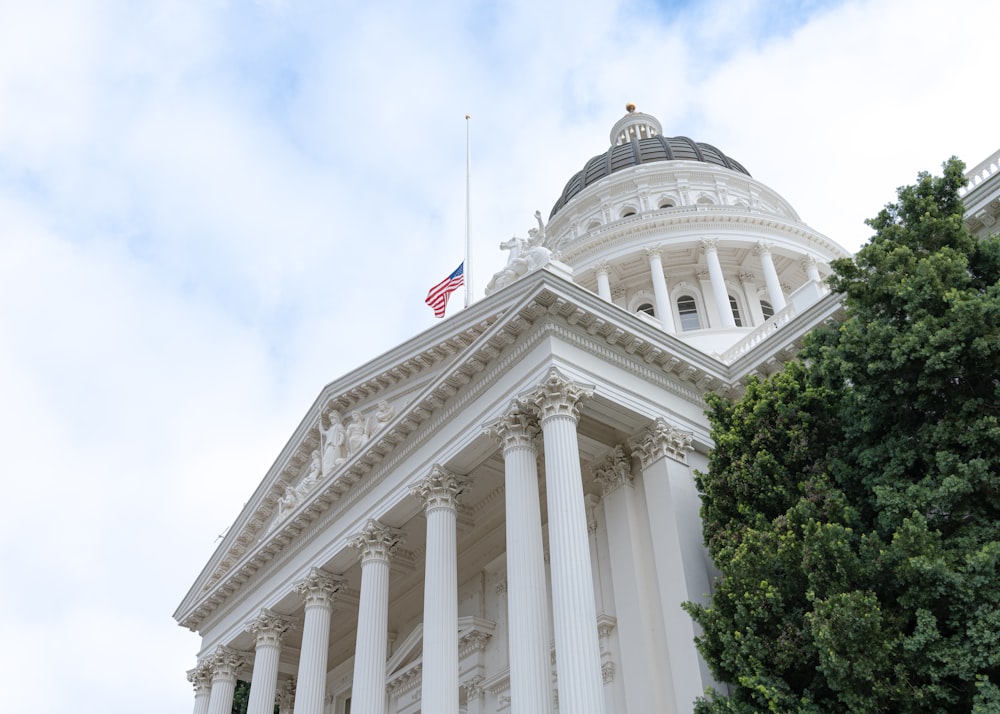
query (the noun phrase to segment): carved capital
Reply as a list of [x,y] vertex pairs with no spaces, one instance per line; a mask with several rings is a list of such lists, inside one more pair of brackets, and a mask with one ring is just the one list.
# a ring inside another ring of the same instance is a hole
[[351,547],[358,551],[362,564],[375,561],[388,562],[395,552],[398,546],[404,542],[405,534],[400,530],[388,527],[373,519],[369,519],[361,531],[350,538],[348,542]]
[[817,268],[817,262],[814,257],[814,256],[810,254],[806,254],[801,260],[801,264],[804,269]]
[[549,418],[557,416],[569,416],[575,421],[579,421],[579,405],[582,400],[592,397],[594,392],[592,387],[577,384],[568,380],[557,370],[553,368],[539,387],[526,398],[525,403],[530,404],[543,422]]
[[248,664],[249,658],[247,654],[224,646],[219,646],[206,661],[210,668],[212,682],[229,680],[235,682],[239,670]]
[[245,630],[256,636],[256,646],[268,645],[279,646],[284,635],[290,628],[293,622],[288,618],[263,608],[256,619],[245,625]]
[[597,482],[601,484],[605,496],[623,486],[631,486],[633,482],[630,459],[625,454],[621,445],[616,445],[612,451],[602,463],[593,468],[593,474]]
[[539,427],[530,406],[516,402],[511,407],[500,419],[487,425],[484,429],[485,433],[495,439],[505,454],[511,449],[519,447],[532,448],[539,431]]
[[654,246],[649,246],[644,249],[645,254],[648,259],[653,259],[662,260],[662,246],[658,245]]
[[643,470],[661,458],[668,457],[686,463],[686,454],[693,449],[692,444],[692,434],[680,431],[661,418],[657,418],[652,425],[641,434],[629,441],[634,454],[638,454]]
[[607,261],[601,261],[596,265],[594,269],[597,274],[603,273],[606,275],[610,275],[611,267],[610,263]]
[[468,477],[454,474],[448,471],[435,463],[430,474],[410,487],[410,494],[418,498],[424,503],[425,512],[438,508],[456,509],[462,493],[467,486],[469,481]]
[[343,585],[343,580],[318,568],[312,568],[306,577],[294,585],[294,591],[303,597],[306,606],[315,605],[332,605],[336,594]]
[[718,248],[718,238],[702,238],[700,242],[702,250],[707,253],[710,252],[717,252]]
[[187,672],[187,680],[193,685],[196,696],[208,694],[210,691],[212,679],[212,668],[209,660],[199,662],[196,667]]
[[461,687],[466,690],[468,700],[479,699],[484,696],[485,690],[483,685],[485,678],[481,675],[477,675],[468,681],[461,684]]
[[773,243],[764,241],[758,241],[755,245],[752,252],[756,256],[770,255],[773,247]]

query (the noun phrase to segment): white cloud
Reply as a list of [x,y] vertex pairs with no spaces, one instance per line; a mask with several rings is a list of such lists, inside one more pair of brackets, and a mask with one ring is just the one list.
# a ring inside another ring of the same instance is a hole
[[0,297],[0,422],[8,512],[0,522],[5,611],[16,615],[0,668],[16,685],[10,707],[44,713],[59,711],[184,711],[193,698],[182,672],[193,664],[199,641],[168,619],[177,603],[324,383],[435,323],[422,301],[427,289],[461,261],[465,216],[465,113],[472,113],[474,275],[479,293],[504,260],[498,242],[531,226],[535,208],[547,214],[569,176],[608,145],[608,131],[630,99],[662,121],[666,132],[715,144],[789,199],[806,222],[855,249],[867,234],[860,222],[893,197],[893,189],[956,152],[972,164],[997,148],[989,55],[1000,11],[985,3],[945,9],[932,2],[765,3],[761,0],[657,6],[643,2],[462,4],[381,2],[322,8],[296,3],[93,2],[85,3],[0,3]]

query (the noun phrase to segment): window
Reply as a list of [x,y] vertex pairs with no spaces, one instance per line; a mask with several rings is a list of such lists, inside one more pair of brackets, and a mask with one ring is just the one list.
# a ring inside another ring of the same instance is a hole
[[742,321],[740,316],[739,311],[738,305],[736,300],[731,294],[728,297],[733,316],[735,322],[735,326],[742,327]]
[[774,316],[774,311],[773,307],[770,302],[761,299],[760,304],[761,308],[764,319],[766,320]]
[[622,211],[621,217],[624,218],[636,215],[635,209],[631,208],[627,208]]
[[681,324],[682,331],[697,330],[701,328],[696,302],[692,296],[688,295],[683,295],[677,299],[677,306]]
[[652,317],[655,317],[655,313],[654,306],[649,303],[641,303],[637,308],[637,312],[642,312]]
[[668,198],[661,201],[658,207],[660,209],[666,209],[675,207],[675,202],[671,199]]

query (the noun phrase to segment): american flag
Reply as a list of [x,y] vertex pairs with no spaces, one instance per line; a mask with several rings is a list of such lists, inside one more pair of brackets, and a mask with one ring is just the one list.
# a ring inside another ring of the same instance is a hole
[[439,318],[444,317],[448,300],[451,293],[460,287],[464,285],[464,262],[445,279],[430,289],[425,301],[434,311],[435,316]]

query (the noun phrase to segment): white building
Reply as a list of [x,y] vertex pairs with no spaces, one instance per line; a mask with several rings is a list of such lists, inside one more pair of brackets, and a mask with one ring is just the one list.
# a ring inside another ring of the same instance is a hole
[[656,119],[632,108],[611,130],[611,147],[571,178],[548,218],[526,241],[508,243],[512,260],[491,282],[487,298],[324,387],[173,616],[201,636],[198,665],[190,671],[196,714],[229,714],[237,678],[251,681],[250,713],[289,712],[303,714],[607,713],[689,712],[712,678],[693,645],[695,628],[679,603],[705,600],[714,576],[702,542],[693,470],[704,469],[710,444],[703,395],[709,391],[738,395],[748,375],[773,373],[797,350],[803,335],[838,311],[838,300],[822,286],[832,260],[849,254],[802,222],[790,204],[717,149],[682,138],[665,138]]

